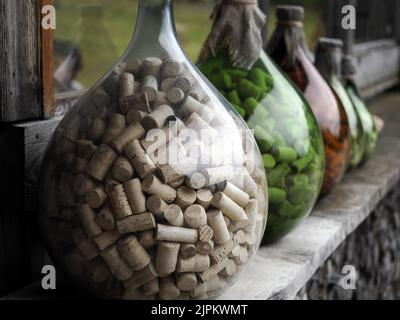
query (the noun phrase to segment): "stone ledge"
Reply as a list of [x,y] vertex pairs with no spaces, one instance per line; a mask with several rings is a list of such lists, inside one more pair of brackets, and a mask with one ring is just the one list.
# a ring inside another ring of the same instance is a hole
[[[294,299],[299,290],[309,281],[317,270],[345,239],[350,234],[364,221],[378,204],[397,183],[400,179],[400,140],[398,136],[400,132],[397,127],[400,122],[400,114],[396,108],[400,101],[400,94],[389,94],[380,99],[373,107],[379,106],[378,112],[384,119],[387,125],[381,136],[378,149],[373,157],[359,169],[348,174],[342,183],[329,195],[320,201],[309,218],[294,231],[275,245],[261,248],[254,259],[242,275],[241,279],[218,299],[237,300]],[[58,289],[55,293],[42,291],[38,282],[6,298],[9,299],[34,299],[69,298],[76,297],[68,290]]]

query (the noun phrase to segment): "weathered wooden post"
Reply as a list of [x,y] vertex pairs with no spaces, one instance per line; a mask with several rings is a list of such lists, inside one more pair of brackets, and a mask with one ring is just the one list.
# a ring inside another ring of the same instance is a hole
[[[0,189],[2,206],[0,212],[0,296],[29,282],[32,276],[30,267],[33,260],[34,245],[31,235],[36,232],[35,224],[36,218],[32,211],[36,209],[35,195],[35,188],[30,187],[37,184],[37,170],[31,170],[37,168],[51,134],[58,123],[58,119],[43,120],[53,115],[53,49],[53,30],[42,30],[41,25],[42,15],[41,10],[43,5],[52,4],[52,0],[0,0],[0,149]],[[39,271],[36,277],[41,276]]]
[[[52,42],[51,31],[41,31],[41,0],[26,0],[22,1],[8,0],[1,0],[0,5],[0,102],[0,122],[9,122],[40,118],[46,115],[51,115],[51,104],[52,94],[51,90],[52,78],[52,55],[51,48]],[[43,1],[44,5],[52,1]]]

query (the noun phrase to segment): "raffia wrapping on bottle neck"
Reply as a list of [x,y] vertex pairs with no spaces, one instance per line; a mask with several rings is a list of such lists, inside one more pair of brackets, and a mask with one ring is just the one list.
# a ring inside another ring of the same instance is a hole
[[212,29],[202,49],[199,60],[204,61],[216,56],[219,51],[223,49],[228,49],[229,57],[232,64],[236,67],[246,69],[250,69],[259,58],[263,45],[264,33],[267,19],[258,6],[257,0],[221,0],[215,6],[211,15],[213,22]]
[[297,48],[301,48],[309,59],[313,62],[313,56],[309,49],[305,39],[303,24],[301,21],[278,21],[276,28],[270,40],[267,47],[267,52],[270,54],[274,52],[282,41],[284,41],[287,52],[287,57],[284,68],[291,69],[295,67],[296,63],[296,52]]

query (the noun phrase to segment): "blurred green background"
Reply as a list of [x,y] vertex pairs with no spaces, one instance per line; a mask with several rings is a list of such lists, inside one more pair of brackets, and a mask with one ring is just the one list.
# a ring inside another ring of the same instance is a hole
[[[60,65],[66,57],[73,46],[77,47],[80,55],[79,64],[79,70],[74,78],[85,87],[89,87],[106,72],[126,48],[131,38],[135,26],[138,0],[55,0],[57,12],[57,28],[55,33],[56,43],[56,67]],[[201,47],[211,29],[211,22],[209,18],[214,2],[210,0],[175,0],[175,13],[178,35],[184,49],[192,60],[196,61]],[[303,5],[306,10],[306,16],[305,27],[310,47],[314,48],[315,40],[324,33],[324,25],[321,14],[326,4],[326,0],[272,0],[269,14],[269,33],[273,32],[275,21],[275,6],[279,4],[292,4]]]

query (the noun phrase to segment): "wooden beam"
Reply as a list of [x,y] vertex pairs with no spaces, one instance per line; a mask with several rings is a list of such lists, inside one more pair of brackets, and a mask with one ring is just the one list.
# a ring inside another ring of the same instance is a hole
[[0,171],[0,193],[2,197],[2,206],[0,212],[0,294],[17,288],[31,279],[30,265],[34,264],[35,253],[33,240],[39,238],[36,225],[36,215],[31,212],[38,209],[37,195],[38,178],[41,161],[51,136],[59,122],[59,118],[48,120],[28,122],[17,124],[0,124]]
[[392,39],[388,39],[384,40],[381,40],[358,44],[354,48],[354,53],[358,62],[358,69],[357,82],[362,92],[363,96],[367,98],[372,97],[390,88],[399,83],[400,67],[400,47],[396,40]]
[[[53,56],[54,49],[53,45],[54,35],[54,31],[51,29],[48,30],[42,29],[41,36],[41,48],[42,56],[41,54],[42,64],[42,79],[43,109],[44,117],[48,118],[54,115],[55,102],[54,99],[54,54]],[[42,7],[46,5],[54,5],[54,0],[41,0]]]
[[42,82],[40,32],[40,2],[37,0],[26,0],[22,1],[8,0],[1,0],[0,5],[0,112],[0,122],[8,122],[39,118],[43,115],[42,104]]

